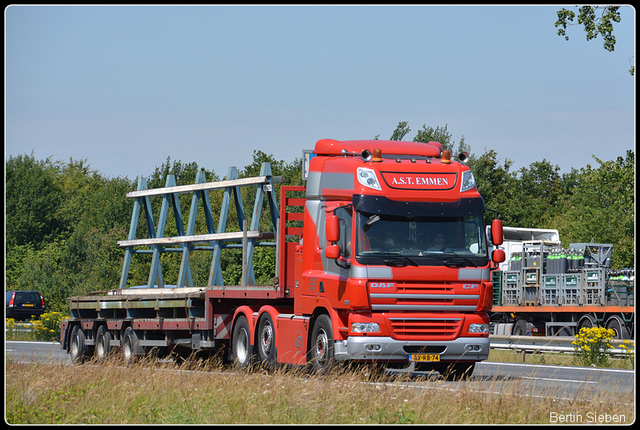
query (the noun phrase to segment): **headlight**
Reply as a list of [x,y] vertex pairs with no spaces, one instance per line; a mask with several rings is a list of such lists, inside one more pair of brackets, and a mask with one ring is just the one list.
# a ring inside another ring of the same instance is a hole
[[381,191],[381,188],[374,170],[368,168],[358,167],[357,170],[357,176],[359,183],[369,188],[376,190]]
[[379,332],[380,330],[378,323],[352,323],[351,326],[351,331],[355,333],[366,333]]
[[468,330],[469,333],[480,334],[488,334],[489,332],[489,325],[487,324],[477,324],[473,323],[469,325]]
[[476,185],[475,180],[473,173],[469,170],[462,172],[462,176],[461,187],[460,192],[462,192],[473,189]]

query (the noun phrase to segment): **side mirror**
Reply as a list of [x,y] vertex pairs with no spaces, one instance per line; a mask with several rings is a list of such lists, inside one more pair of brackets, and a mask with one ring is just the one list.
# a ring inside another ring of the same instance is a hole
[[325,225],[326,231],[326,237],[327,241],[334,243],[339,241],[340,237],[340,226],[339,219],[336,215],[327,216]]
[[492,253],[492,261],[497,264],[497,263],[501,263],[505,261],[506,257],[505,251],[497,248]]
[[503,226],[501,220],[495,218],[492,222],[491,232],[492,240],[493,244],[497,246],[503,244]]
[[330,245],[325,248],[325,256],[330,259],[338,259],[340,256],[340,249],[339,245],[335,244],[331,245]]

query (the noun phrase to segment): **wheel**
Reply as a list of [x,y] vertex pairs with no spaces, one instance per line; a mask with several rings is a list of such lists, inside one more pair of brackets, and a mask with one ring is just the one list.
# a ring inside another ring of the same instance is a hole
[[512,335],[519,336],[530,336],[531,334],[531,329],[534,325],[530,323],[523,319],[519,319],[515,324],[512,331]]
[[606,328],[614,331],[614,339],[629,339],[630,337],[629,333],[626,327],[626,325],[621,317],[617,315],[613,315],[607,320],[606,324]]
[[80,364],[88,357],[89,353],[89,349],[86,344],[86,337],[84,331],[77,325],[72,328],[71,335],[69,345],[69,353],[71,357],[73,363]]
[[439,373],[448,381],[461,380],[465,380],[471,377],[475,367],[475,362],[471,363],[456,363],[440,365],[438,368]]
[[246,317],[240,315],[234,325],[232,337],[232,360],[235,366],[239,370],[243,370],[250,367],[252,359],[252,348],[250,342],[250,329]]
[[584,314],[580,319],[578,323],[577,330],[577,334],[579,333],[580,329],[584,328],[589,329],[589,328],[598,327],[597,322],[595,318],[591,315],[589,314]]
[[322,374],[326,373],[334,364],[334,341],[332,333],[332,329],[331,320],[329,316],[323,314],[317,318],[313,326],[311,341],[308,360],[312,373]]
[[103,324],[98,330],[96,334],[96,338],[95,355],[97,360],[100,361],[104,360],[109,354],[111,351],[111,345],[112,335],[106,328]]
[[271,368],[276,364],[276,352],[277,352],[275,344],[275,331],[271,316],[266,313],[261,318],[258,327],[258,333],[257,346],[259,359],[264,367]]
[[123,335],[122,350],[122,357],[125,364],[129,364],[135,362],[138,358],[140,356],[144,355],[144,351],[140,345],[138,336],[134,330],[130,327],[127,327]]

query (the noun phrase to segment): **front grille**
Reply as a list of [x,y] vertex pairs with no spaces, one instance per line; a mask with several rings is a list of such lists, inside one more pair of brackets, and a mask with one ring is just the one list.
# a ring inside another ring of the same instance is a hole
[[457,291],[451,286],[445,286],[405,283],[394,283],[393,288],[376,288],[370,287],[371,306],[373,311],[392,311],[453,312],[476,312],[479,298],[478,290],[468,292],[461,289]]
[[455,339],[461,330],[462,322],[462,318],[443,318],[397,317],[390,317],[389,319],[393,333],[392,337],[401,340],[409,340],[418,338],[427,340],[432,339]]

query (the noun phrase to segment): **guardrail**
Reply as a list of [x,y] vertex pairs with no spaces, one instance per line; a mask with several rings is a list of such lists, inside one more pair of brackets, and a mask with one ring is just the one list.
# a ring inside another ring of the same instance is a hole
[[[508,349],[527,352],[546,352],[571,353],[575,352],[575,345],[571,342],[575,341],[575,337],[556,336],[552,337],[534,336],[515,336],[489,335],[491,348],[500,349]],[[615,339],[610,342],[615,347],[608,352],[613,356],[622,356],[627,355],[628,351],[619,347],[625,340],[621,340]]]

